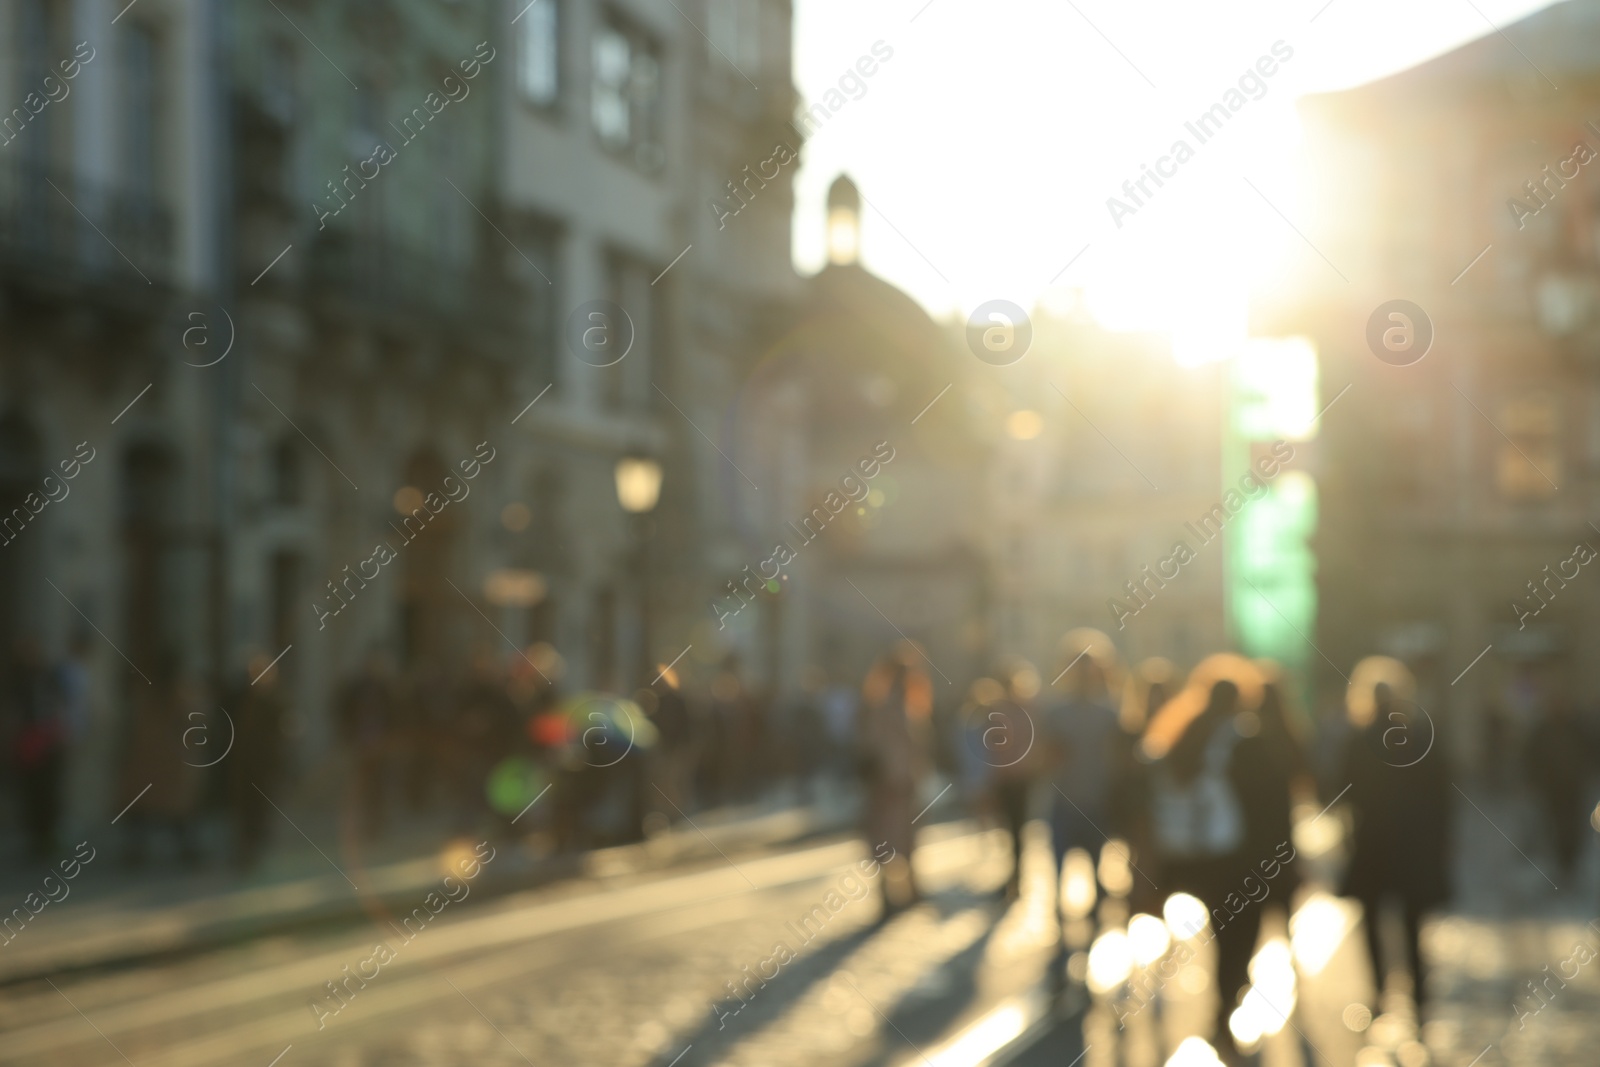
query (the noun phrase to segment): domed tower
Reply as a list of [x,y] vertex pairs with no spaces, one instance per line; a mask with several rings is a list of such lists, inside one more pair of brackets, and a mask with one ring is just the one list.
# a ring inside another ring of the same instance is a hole
[[[862,198],[853,180],[841,174],[827,195],[827,265],[804,283],[804,295],[790,328],[745,380],[733,454],[759,456],[770,474],[748,510],[747,539],[766,556],[773,532],[797,557],[758,599],[749,648],[756,662],[768,662],[779,689],[790,689],[809,666],[825,667],[841,685],[858,683],[874,656],[904,634],[924,643],[930,659],[960,677],[976,644],[967,623],[982,618],[983,572],[972,528],[982,497],[983,447],[970,430],[961,386],[971,357],[910,296],[867,270],[860,262]],[[947,683],[936,675],[935,685],[942,697]]]
[[861,197],[856,185],[848,176],[841,174],[830,186],[827,201],[827,252],[830,265],[840,266],[855,264],[859,258]]

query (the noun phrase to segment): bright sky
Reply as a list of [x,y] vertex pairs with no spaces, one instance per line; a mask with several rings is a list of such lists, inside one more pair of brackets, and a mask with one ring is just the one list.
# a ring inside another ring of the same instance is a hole
[[[852,174],[865,196],[862,253],[864,265],[909,292],[936,316],[968,312],[986,300],[1005,297],[1028,309],[1082,287],[1098,317],[1113,327],[1173,331],[1181,360],[1221,356],[1243,332],[1248,289],[1305,248],[1263,196],[1291,219],[1303,219],[1310,206],[1294,100],[1299,95],[1355,85],[1407,67],[1492,31],[1546,5],[1548,0],[1237,0],[796,0],[796,82],[807,105],[820,101],[878,40],[894,53],[812,137],[797,176],[794,247],[797,266],[809,274],[824,263],[823,208],[827,186],[841,170]],[[1220,134],[1202,145],[1184,130],[1280,40],[1294,52]],[[1196,153],[1118,230],[1105,203],[1183,137]]]

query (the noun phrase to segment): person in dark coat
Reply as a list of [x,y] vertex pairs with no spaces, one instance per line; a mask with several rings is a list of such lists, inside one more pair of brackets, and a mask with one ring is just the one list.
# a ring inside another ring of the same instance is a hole
[[974,682],[960,716],[965,728],[964,742],[968,759],[982,769],[988,803],[1011,839],[1011,870],[999,893],[1009,901],[1020,897],[1024,835],[1036,778],[1044,759],[1035,735],[1037,728],[1026,704],[1038,693],[1037,674],[1019,690],[1012,679],[1032,673],[1014,668],[1001,672],[1008,679],[1006,686],[991,678],[981,678]]
[[[1245,738],[1239,728],[1240,686],[1233,680],[1219,679],[1210,684],[1202,710],[1184,725],[1167,751],[1157,757],[1150,771],[1152,836],[1159,856],[1159,883],[1163,892],[1183,892],[1198,898],[1211,913],[1217,951],[1217,1017],[1212,1040],[1220,1056],[1233,1056],[1229,1018],[1248,979],[1248,965],[1259,933],[1260,909],[1242,899],[1244,880],[1251,872],[1248,825],[1239,772]],[[1193,700],[1193,686],[1174,701]],[[1233,900],[1239,901],[1238,913],[1230,915]],[[1163,716],[1159,714],[1152,727],[1162,727]]]
[[479,650],[473,657],[470,675],[460,688],[454,738],[462,757],[455,786],[458,825],[465,832],[487,815],[486,784],[495,765],[512,753],[523,737],[518,712],[508,687],[508,676],[494,655],[486,650]]
[[1558,696],[1548,706],[1530,731],[1524,752],[1526,776],[1544,811],[1546,823],[1553,837],[1558,862],[1564,876],[1573,876],[1588,816],[1584,793],[1594,766],[1593,738],[1588,735],[1566,698]]
[[382,651],[374,651],[368,657],[360,673],[343,687],[338,703],[338,716],[341,738],[347,749],[351,772],[346,810],[364,837],[375,839],[380,837],[386,826],[388,765],[393,743],[393,727],[397,698],[390,661]]
[[1126,740],[1113,694],[1121,689],[1116,648],[1106,635],[1089,627],[1069,631],[1060,642],[1060,662],[1064,665],[1052,684],[1066,694],[1043,708],[1040,717],[1040,741],[1048,768],[1045,775],[1050,806],[1051,838],[1056,871],[1061,873],[1067,853],[1074,848],[1085,850],[1096,861],[1106,840],[1105,828],[1111,825],[1117,774]]
[[1448,900],[1452,848],[1451,787],[1445,747],[1436,735],[1436,722],[1410,699],[1413,684],[1409,671],[1396,660],[1374,656],[1359,663],[1352,675],[1347,706],[1355,730],[1347,744],[1343,778],[1350,785],[1345,796],[1355,816],[1349,863],[1342,892],[1363,904],[1366,937],[1379,993],[1385,977],[1380,918],[1385,904],[1396,903],[1404,917],[1406,953],[1419,1006],[1426,999],[1426,973],[1420,950],[1420,930],[1423,914]]
[[[1265,677],[1260,704],[1254,711],[1253,738],[1238,752],[1238,775],[1247,816],[1247,853],[1258,860],[1277,855],[1281,845],[1292,855],[1293,828],[1292,807],[1296,795],[1315,796],[1315,780],[1297,721],[1288,709],[1284,683],[1275,664],[1259,663]],[[1275,882],[1272,892],[1287,902],[1298,882],[1292,862]]]
[[236,736],[227,766],[229,795],[234,834],[235,864],[245,873],[254,869],[269,838],[272,822],[277,816],[270,804],[283,801],[281,786],[286,778],[288,746],[288,713],[278,669],[263,652],[251,655],[245,675],[229,699]]
[[682,689],[682,682],[676,671],[669,665],[662,669],[660,676],[651,687],[657,695],[652,718],[660,733],[658,757],[667,798],[680,812],[692,809],[694,755],[694,718]]
[[[1161,657],[1150,657],[1140,662],[1128,675],[1124,687],[1120,715],[1121,735],[1117,739],[1110,808],[1111,834],[1127,843],[1133,863],[1153,863],[1156,851],[1151,828],[1149,761],[1143,757],[1140,742],[1144,730],[1181,685],[1182,679],[1171,662]],[[1159,913],[1164,897],[1144,874],[1134,878],[1129,902],[1135,911]]]
[[926,774],[929,724],[932,708],[932,687],[920,665],[920,652],[908,641],[877,661],[864,682],[861,714],[858,720],[857,750],[864,788],[863,822],[869,850],[888,849],[880,882],[884,918],[916,902],[920,896],[912,871],[915,827],[914,804],[920,784]]
[[14,771],[19,803],[32,857],[44,861],[53,852],[62,804],[62,787],[66,758],[67,723],[63,722],[61,692],[36,640],[27,637],[18,643],[6,680],[4,730]]

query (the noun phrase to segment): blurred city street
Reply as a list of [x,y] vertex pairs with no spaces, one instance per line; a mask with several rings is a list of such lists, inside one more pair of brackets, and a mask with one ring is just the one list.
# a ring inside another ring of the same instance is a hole
[[0,1067],[535,1067],[1596,1067],[1600,1062],[1600,655],[1600,317],[1600,35],[1600,0],[872,0],[3,0],[0,31]]
[[[786,846],[782,813],[706,828],[716,850],[651,871],[642,851],[612,850],[586,872],[539,889],[502,891],[450,915],[402,948],[396,966],[353,990],[336,1017],[307,1008],[321,985],[370,953],[374,939],[400,944],[390,923],[404,914],[378,897],[407,898],[400,872],[379,867],[358,871],[362,916],[343,916],[143,952],[115,944],[118,934],[176,925],[203,899],[162,907],[136,891],[99,897],[45,916],[28,936],[66,947],[98,936],[79,964],[47,976],[7,976],[0,999],[0,1063],[100,1065],[121,1055],[142,1066],[269,1062],[287,1050],[293,1062],[331,1066],[579,1062],[627,1065],[905,1064],[1120,1065],[1207,1064],[1209,1051],[1182,1044],[1207,1028],[1212,990],[1204,947],[1141,1011],[1127,1012],[1127,997],[1163,953],[1144,921],[1128,922],[1129,868],[1112,863],[1097,882],[1086,860],[1068,870],[1061,895],[1080,946],[1055,982],[1049,972],[1060,930],[1052,911],[1045,826],[1033,823],[1021,898],[999,900],[1010,849],[1002,835],[959,821],[925,828],[916,864],[929,900],[881,925],[876,899],[848,892],[867,849],[829,832]],[[1355,910],[1314,884],[1298,895],[1291,939],[1279,911],[1265,925],[1256,964],[1289,968],[1272,977],[1252,972],[1266,1005],[1259,1063],[1280,1067],[1315,1063],[1452,1067],[1576,1063],[1600,1036],[1600,978],[1586,970],[1521,1025],[1512,1004],[1546,964],[1568,958],[1575,943],[1600,944],[1600,932],[1584,925],[1599,883],[1600,850],[1587,848],[1580,883],[1551,890],[1534,862],[1487,825],[1487,812],[1509,830],[1523,827],[1515,797],[1476,810],[1463,802],[1455,817],[1486,823],[1460,858],[1462,901],[1425,930],[1439,1002],[1420,1025],[1402,979],[1392,980],[1377,1020],[1360,1016],[1371,986]],[[752,970],[830,892],[844,892],[845,905],[770,982],[747,983]],[[1296,835],[1312,871],[1325,871],[1339,849],[1338,815],[1306,812]],[[300,910],[322,891],[302,879],[256,891],[290,897]],[[446,869],[442,858],[413,862],[423,884]]]

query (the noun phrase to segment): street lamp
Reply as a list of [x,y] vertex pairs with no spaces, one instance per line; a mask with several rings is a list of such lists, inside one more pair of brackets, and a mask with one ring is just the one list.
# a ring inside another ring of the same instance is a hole
[[622,456],[615,465],[615,480],[618,502],[631,517],[633,547],[632,560],[639,603],[639,631],[638,668],[642,677],[647,677],[650,666],[650,610],[648,584],[648,515],[658,504],[663,476],[662,468],[658,460],[643,456]]
[[650,457],[626,456],[616,461],[615,478],[617,495],[620,505],[631,514],[641,515],[653,511],[659,499],[662,480],[662,469],[660,463]]

